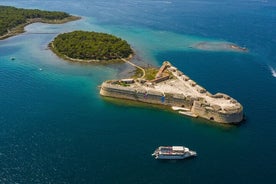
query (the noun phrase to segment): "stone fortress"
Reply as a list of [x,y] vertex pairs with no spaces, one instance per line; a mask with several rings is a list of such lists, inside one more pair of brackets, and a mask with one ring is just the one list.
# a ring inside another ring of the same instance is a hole
[[212,121],[223,123],[238,123],[242,121],[244,117],[242,105],[234,99],[225,94],[219,93],[212,95],[212,94],[185,75],[170,63],[165,61],[161,67],[153,80],[147,81],[143,79],[132,79],[112,80],[103,82],[101,86],[100,94],[104,96],[123,99],[133,100],[141,102],[164,105],[172,107],[173,110],[177,110],[181,114],[182,114],[194,117],[200,117]]

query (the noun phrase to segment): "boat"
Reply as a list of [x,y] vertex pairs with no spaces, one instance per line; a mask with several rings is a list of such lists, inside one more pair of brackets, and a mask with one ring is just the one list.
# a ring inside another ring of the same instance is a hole
[[161,146],[157,148],[152,155],[153,157],[154,155],[155,159],[184,159],[190,157],[197,156],[197,153],[194,151],[193,151],[186,147],[182,146]]

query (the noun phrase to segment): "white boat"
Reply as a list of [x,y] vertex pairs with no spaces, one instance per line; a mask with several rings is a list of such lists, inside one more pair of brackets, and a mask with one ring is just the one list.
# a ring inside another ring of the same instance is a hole
[[155,159],[183,159],[194,156],[197,156],[197,153],[195,151],[189,150],[189,148],[182,146],[161,146],[157,148],[152,155],[153,156],[155,156]]

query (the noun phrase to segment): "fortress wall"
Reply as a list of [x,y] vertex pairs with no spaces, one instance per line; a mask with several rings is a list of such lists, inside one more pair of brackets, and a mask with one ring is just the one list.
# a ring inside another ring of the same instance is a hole
[[193,100],[192,99],[187,97],[183,95],[167,93],[165,93],[165,99],[164,103],[167,105],[174,106],[184,107],[187,108],[191,108],[193,104]]
[[119,88],[113,88],[102,86],[100,92],[101,95],[103,96],[119,98],[134,100],[136,100],[135,91],[125,90],[123,90]]
[[198,101],[195,101],[193,106],[192,108],[192,112],[197,115],[201,117],[209,120],[218,122],[223,123],[237,123],[242,121],[243,119],[243,111],[242,107],[239,109],[234,110],[236,111],[228,112],[220,110],[218,111],[213,108],[209,106],[203,106],[205,105]]
[[153,91],[147,91],[139,89],[140,90],[136,90],[124,87],[111,85],[109,84],[103,84],[99,93],[103,96],[113,97],[117,98],[126,99],[144,102],[149,103],[164,105],[173,106],[183,106],[187,108],[191,108],[193,103],[189,98],[186,99],[183,94],[183,97],[178,96],[174,96],[174,94],[170,94],[166,93],[164,97],[164,93]]
[[111,97],[131,100],[155,104],[171,106],[176,106],[183,107],[191,109],[191,112],[203,118],[213,121],[224,123],[237,123],[243,120],[243,110],[241,105],[238,102],[235,108],[230,109],[226,109],[222,110],[220,107],[212,106],[212,107],[208,104],[204,103],[202,100],[193,98],[193,97],[176,94],[167,93],[163,94],[163,93],[151,90],[152,91],[147,91],[143,89],[136,90],[132,88],[125,87],[106,83],[103,83],[100,92],[101,95]]
[[129,88],[116,86],[110,86],[103,84],[101,88],[100,93],[103,96],[112,97],[124,99],[139,101],[148,103],[159,104],[165,104],[163,103],[162,103],[161,99],[163,95],[162,93],[158,94],[151,93],[143,90],[135,91],[137,90],[129,91]]

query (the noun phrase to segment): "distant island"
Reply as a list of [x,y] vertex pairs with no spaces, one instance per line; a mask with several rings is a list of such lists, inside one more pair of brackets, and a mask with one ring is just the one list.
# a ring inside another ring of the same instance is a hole
[[224,51],[241,52],[246,52],[250,51],[245,47],[242,47],[237,45],[233,43],[227,42],[200,42],[198,43],[193,45],[190,47],[195,48],[200,50],[213,51]]
[[125,61],[125,59],[130,59],[133,53],[133,51],[130,46],[126,41],[112,35],[104,33],[83,31],[72,31],[74,32],[65,33],[58,35],[49,45],[50,49],[60,57],[66,60],[81,62],[96,63],[103,64],[112,63],[120,61]]
[[37,22],[56,24],[59,24],[80,19],[80,17],[73,16],[69,14],[64,12],[54,11],[44,11],[36,9],[29,9],[17,8],[9,6],[4,6],[0,5],[0,39],[4,39],[24,32],[24,27],[29,24]]

